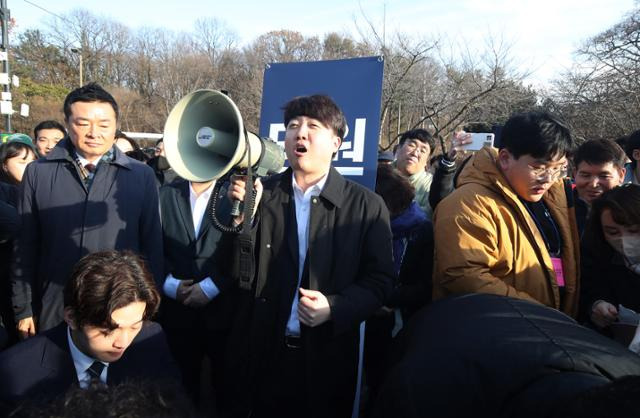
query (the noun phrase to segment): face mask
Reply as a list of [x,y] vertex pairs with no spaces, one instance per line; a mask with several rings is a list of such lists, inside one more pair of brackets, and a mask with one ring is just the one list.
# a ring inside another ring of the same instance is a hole
[[158,159],[157,165],[158,169],[164,171],[169,169],[171,167],[170,166],[167,159],[163,156],[159,156]]
[[629,263],[634,264],[640,263],[640,235],[636,234],[631,235],[622,235],[621,237],[609,238],[606,239],[609,244],[619,253],[625,256]]

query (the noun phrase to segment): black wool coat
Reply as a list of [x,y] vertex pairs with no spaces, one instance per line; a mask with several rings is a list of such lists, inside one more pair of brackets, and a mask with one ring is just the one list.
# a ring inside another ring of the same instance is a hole
[[[392,240],[388,212],[380,196],[344,178],[332,167],[320,196],[311,199],[307,261],[309,273],[303,275],[301,287],[322,292],[328,299],[331,310],[331,320],[312,329],[301,324],[301,335],[306,369],[300,371],[306,383],[306,393],[310,406],[307,416],[350,416],[356,389],[359,341],[359,325],[381,307],[391,291],[393,281]],[[250,409],[252,395],[270,382],[263,382],[267,370],[284,346],[285,330],[298,282],[298,241],[292,181],[291,168],[264,181],[264,191],[254,223],[256,273],[252,291],[243,292],[235,318],[228,358],[231,397],[238,404]],[[231,245],[222,245],[227,256],[222,258],[228,264]],[[230,236],[224,236],[228,244]]]

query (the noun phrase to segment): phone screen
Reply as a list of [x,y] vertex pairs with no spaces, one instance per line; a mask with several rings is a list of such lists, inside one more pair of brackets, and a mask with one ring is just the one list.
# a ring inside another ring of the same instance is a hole
[[471,133],[472,142],[465,147],[465,149],[474,151],[479,150],[485,146],[489,147],[493,147],[495,135],[492,133]]

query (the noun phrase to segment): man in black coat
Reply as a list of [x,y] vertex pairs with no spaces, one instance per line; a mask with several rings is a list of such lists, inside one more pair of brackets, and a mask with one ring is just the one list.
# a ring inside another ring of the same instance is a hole
[[[315,95],[295,98],[285,105],[284,118],[286,128],[285,149],[291,168],[265,181],[262,200],[260,196],[261,183],[257,182],[258,209],[254,221],[254,246],[256,269],[252,290],[242,294],[230,340],[229,356],[226,360],[230,372],[227,376],[232,393],[227,399],[234,400],[237,414],[252,412],[253,417],[349,417],[357,404],[356,394],[362,322],[380,308],[391,290],[393,270],[389,216],[382,199],[371,191],[345,179],[330,164],[340,146],[347,126],[343,114],[328,96]],[[230,188],[229,197],[244,200],[244,182],[236,179]]]
[[22,221],[22,230],[15,242],[11,278],[13,293],[13,309],[19,332],[23,338],[58,325],[63,318],[62,290],[73,266],[83,255],[106,249],[131,250],[145,257],[158,283],[162,281],[162,240],[159,216],[158,194],[153,172],[148,166],[123,154],[114,146],[118,115],[118,106],[112,96],[94,82],[70,92],[65,100],[64,109],[69,136],[56,145],[50,153],[27,167],[21,186],[18,208]]
[[160,295],[150,274],[141,259],[131,252],[106,251],[94,253],[85,257],[78,262],[64,290],[64,314],[66,322],[14,346],[0,354],[0,400],[5,408],[9,408],[25,400],[46,402],[64,393],[72,386],[88,387],[91,382],[114,384],[133,378],[179,380],[180,376],[169,352],[165,337],[159,325],[148,321],[156,313],[160,300]]
[[230,317],[233,311],[238,289],[220,271],[213,257],[222,233],[213,226],[207,208],[216,181],[194,182],[181,179],[161,187],[160,196],[164,249],[164,271],[163,298],[160,321],[167,335],[172,352],[181,369],[185,386],[194,400],[198,401],[201,389],[202,363],[205,356],[210,359],[214,388],[223,382],[219,380],[223,362],[227,335],[231,324]]
[[417,313],[404,332],[398,348],[398,358],[378,396],[374,417],[414,418],[423,417],[455,418],[474,417],[545,417],[556,410],[562,402],[590,388],[604,384],[627,375],[640,375],[640,358],[626,348],[578,324],[565,314],[542,305],[518,299],[488,294],[468,294],[435,302]]

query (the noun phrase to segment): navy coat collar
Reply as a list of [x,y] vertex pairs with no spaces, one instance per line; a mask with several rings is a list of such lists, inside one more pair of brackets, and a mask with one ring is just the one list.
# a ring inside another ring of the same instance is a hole
[[[48,161],[74,161],[74,155],[75,148],[68,136],[66,136],[43,158]],[[114,164],[130,170],[131,159],[125,154],[121,152],[119,148],[114,145],[113,147],[114,151],[114,160],[109,163]]]

